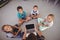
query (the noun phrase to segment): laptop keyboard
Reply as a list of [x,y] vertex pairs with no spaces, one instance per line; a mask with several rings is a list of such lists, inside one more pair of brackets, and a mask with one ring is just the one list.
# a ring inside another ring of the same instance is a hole
[[35,30],[27,30],[27,33],[31,33],[36,31]]

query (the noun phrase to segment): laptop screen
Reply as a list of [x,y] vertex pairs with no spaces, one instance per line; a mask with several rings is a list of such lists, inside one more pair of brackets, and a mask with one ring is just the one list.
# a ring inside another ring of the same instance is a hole
[[26,24],[26,29],[33,29],[34,28],[34,24],[28,24],[27,26]]

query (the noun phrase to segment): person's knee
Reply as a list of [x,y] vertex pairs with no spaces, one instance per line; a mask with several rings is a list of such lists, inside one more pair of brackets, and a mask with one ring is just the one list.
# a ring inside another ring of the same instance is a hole
[[27,17],[27,21],[31,19],[31,17]]
[[24,21],[19,21],[19,24],[22,24],[23,22]]

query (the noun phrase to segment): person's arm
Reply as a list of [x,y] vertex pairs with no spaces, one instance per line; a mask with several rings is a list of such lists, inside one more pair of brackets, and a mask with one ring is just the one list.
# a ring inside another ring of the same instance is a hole
[[21,30],[19,29],[17,33],[16,31],[16,34],[13,36],[16,37]]
[[24,15],[26,18],[26,14],[27,14],[24,10]]
[[31,12],[31,16],[33,13],[33,9]]
[[20,13],[17,13],[18,21],[22,20],[21,17]]
[[21,17],[26,18],[26,12],[24,10],[22,15],[24,16]]
[[40,18],[41,16],[38,10],[37,12],[37,18]]
[[45,25],[45,26],[50,27],[52,27],[53,23],[53,21],[51,22],[50,23]]
[[18,30],[14,36],[15,38],[20,31],[21,31],[20,27],[12,26],[17,29],[18,29]]
[[24,32],[23,39],[26,39],[26,29],[25,27]]
[[45,23],[47,19],[45,17],[42,24],[42,25],[48,27],[48,24],[43,24]]
[[38,27],[43,26],[43,24],[42,23],[38,23]]
[[19,29],[20,29],[20,27],[14,26],[12,27]]
[[41,17],[40,14],[36,14],[38,15],[35,17],[40,18]]
[[38,30],[38,26],[34,28],[36,29],[35,30],[40,37],[42,34],[42,32]]
[[19,19],[20,19],[21,16],[20,13],[17,13],[18,20]]
[[44,19],[42,18],[38,18],[38,24],[41,25]]

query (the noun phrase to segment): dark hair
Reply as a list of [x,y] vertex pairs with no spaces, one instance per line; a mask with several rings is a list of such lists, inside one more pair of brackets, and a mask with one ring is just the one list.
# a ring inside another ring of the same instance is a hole
[[26,39],[27,40],[37,40],[37,37],[32,33],[29,35],[28,36]]
[[17,9],[18,12],[20,8],[21,9],[23,10],[22,6],[18,6]]
[[35,7],[39,8],[38,7],[37,5],[34,5],[33,8]]
[[47,15],[50,16],[54,17],[54,15],[52,14]]

